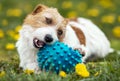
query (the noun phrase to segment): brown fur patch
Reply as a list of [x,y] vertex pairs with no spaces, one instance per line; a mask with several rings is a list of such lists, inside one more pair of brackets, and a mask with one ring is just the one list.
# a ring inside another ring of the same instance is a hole
[[80,43],[84,45],[86,45],[86,39],[84,33],[82,32],[83,31],[78,28],[73,26],[71,26],[72,28],[75,32],[78,38]]
[[[58,23],[63,21],[64,19],[59,13],[57,10],[58,9],[52,8],[50,8],[44,7],[44,11],[43,9],[42,11],[38,9],[42,7],[36,7],[38,8],[36,12],[35,10],[35,14],[33,14],[34,11],[25,18],[24,23],[25,24],[31,25],[33,28],[46,27],[52,26],[50,27],[55,26],[58,24]],[[52,19],[52,23],[51,24],[47,24],[46,22],[46,18],[48,18]]]

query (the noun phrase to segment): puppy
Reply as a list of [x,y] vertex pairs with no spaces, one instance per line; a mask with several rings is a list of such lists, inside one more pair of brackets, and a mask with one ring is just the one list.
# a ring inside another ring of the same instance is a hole
[[81,51],[79,52],[86,55],[83,57],[83,62],[84,62],[90,58],[90,59],[100,57],[98,58],[102,58],[104,57],[111,51],[110,44],[104,33],[95,25],[89,20],[84,18],[78,18],[73,20],[71,19],[66,19],[62,17],[59,13],[56,8],[50,8],[44,5],[39,4],[33,11],[33,12],[28,15],[25,19],[21,30],[20,33],[20,37],[16,44],[20,59],[20,68],[21,66],[24,70],[27,69],[35,70],[35,72],[38,72],[39,69],[37,64],[36,57],[38,50],[46,44],[51,44],[58,40],[67,44],[74,49]]

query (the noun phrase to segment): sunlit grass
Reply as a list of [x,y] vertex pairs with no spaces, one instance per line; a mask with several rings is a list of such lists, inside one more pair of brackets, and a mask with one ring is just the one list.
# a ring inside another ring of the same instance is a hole
[[64,78],[63,78],[58,75],[54,73],[49,72],[45,73],[47,72],[43,72],[40,74],[29,74],[27,70],[27,74],[18,67],[19,61],[19,60],[15,58],[17,57],[12,57],[11,60],[7,61],[0,61],[1,72],[5,72],[5,74],[4,75],[0,77],[0,81],[5,81],[9,79],[9,81],[17,81],[15,80],[24,81],[22,80],[31,81],[75,81],[79,80],[90,81],[116,81],[120,80],[120,72],[119,74],[120,70],[119,68],[120,66],[119,62],[120,58],[120,55],[116,54],[118,53],[114,53],[112,54],[111,54],[107,57],[98,61],[99,62],[91,62],[87,63],[87,67],[90,73],[90,76],[86,78],[83,78],[75,74],[76,73],[69,74]]

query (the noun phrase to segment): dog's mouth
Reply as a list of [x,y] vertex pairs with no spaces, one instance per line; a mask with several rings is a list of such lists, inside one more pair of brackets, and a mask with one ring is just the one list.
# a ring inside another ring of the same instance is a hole
[[45,44],[45,42],[40,40],[36,38],[34,38],[33,41],[34,46],[37,48],[42,48]]

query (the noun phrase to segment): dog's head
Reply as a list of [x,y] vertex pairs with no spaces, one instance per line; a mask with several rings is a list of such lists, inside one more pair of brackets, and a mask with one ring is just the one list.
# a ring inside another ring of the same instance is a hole
[[66,27],[67,22],[59,13],[56,8],[50,8],[44,5],[39,4],[33,11],[32,13],[27,16],[24,22],[24,25],[30,25],[28,26],[32,29],[31,36],[34,47],[38,48],[43,47],[44,44],[50,44],[57,40],[58,40],[62,41],[65,35]]

